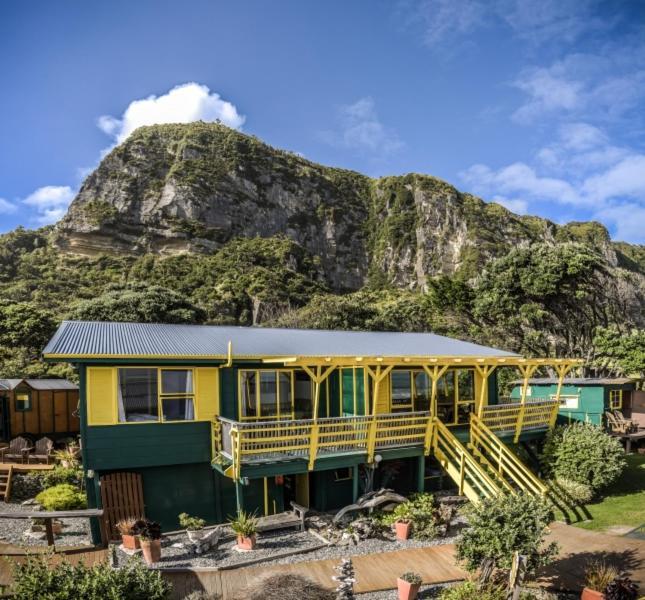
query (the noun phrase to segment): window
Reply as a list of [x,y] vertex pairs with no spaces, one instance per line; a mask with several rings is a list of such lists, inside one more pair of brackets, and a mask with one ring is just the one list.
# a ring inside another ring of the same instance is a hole
[[269,370],[242,370],[240,374],[240,418],[244,420],[294,418],[293,388],[293,371]]
[[391,408],[392,412],[408,411],[412,411],[412,380],[411,371],[396,370],[391,372]]
[[419,411],[430,411],[430,403],[432,392],[431,382],[426,372],[421,371],[414,373],[414,410]]
[[16,411],[21,412],[29,411],[32,409],[31,400],[31,393],[27,390],[22,391],[16,391],[14,398],[14,405]]
[[[296,419],[306,419],[312,417],[313,403],[313,392],[314,394],[313,382],[307,373],[298,369],[294,374],[295,379],[294,388],[294,411]],[[323,402],[322,397],[318,401]],[[328,390],[328,386],[325,386]]]
[[610,409],[614,410],[618,410],[622,409],[623,403],[623,390],[610,390],[609,395],[609,399]]
[[150,422],[195,420],[194,403],[193,370],[189,369],[127,368],[119,368],[118,373],[118,404],[119,422]]
[[186,369],[161,369],[161,401],[163,420],[168,421],[194,420],[195,416],[194,409],[194,400],[193,377],[192,370]]
[[[566,395],[560,394],[560,408],[565,409],[579,409],[579,395]],[[556,400],[556,394],[549,395],[549,400]]]
[[344,468],[338,469],[334,471],[334,478],[335,482],[351,480],[353,475],[352,471],[352,467],[346,467]]
[[119,408],[119,422],[136,422],[159,421],[158,394],[158,368],[122,368],[118,370],[119,376],[118,398]]

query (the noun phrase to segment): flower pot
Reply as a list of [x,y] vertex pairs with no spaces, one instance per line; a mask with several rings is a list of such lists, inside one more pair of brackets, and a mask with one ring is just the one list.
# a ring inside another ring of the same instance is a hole
[[591,589],[587,587],[584,587],[581,596],[581,600],[604,600],[605,594],[601,592]]
[[412,584],[402,579],[398,578],[397,580],[398,596],[399,600],[416,600],[420,586],[420,584]]
[[202,529],[198,529],[200,530],[187,530],[187,534],[190,541],[193,542],[197,542],[201,540],[206,534],[206,530]]
[[411,523],[407,522],[397,521],[395,525],[396,538],[400,540],[406,540],[409,538],[411,529]]
[[145,540],[141,539],[140,543],[144,559],[147,564],[150,565],[159,561],[161,557],[161,540]]
[[122,534],[122,542],[123,548],[130,550],[135,550],[140,548],[140,538],[136,535]]
[[255,549],[256,543],[256,535],[252,534],[251,536],[237,536],[237,548],[244,550],[251,550]]

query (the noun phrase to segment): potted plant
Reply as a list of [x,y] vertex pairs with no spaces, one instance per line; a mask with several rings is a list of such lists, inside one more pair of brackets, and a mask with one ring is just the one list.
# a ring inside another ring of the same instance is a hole
[[408,519],[398,519],[394,525],[396,534],[396,538],[400,540],[405,540],[409,539],[412,525],[411,521]]
[[121,535],[123,548],[130,550],[136,550],[140,548],[140,542],[139,533],[141,528],[145,525],[145,521],[132,517],[127,517],[129,518],[122,519],[116,523],[116,527]]
[[230,523],[231,528],[237,537],[237,548],[243,550],[253,550],[256,545],[256,536],[258,520],[254,515],[247,513],[243,511],[239,511],[236,518],[232,519]]
[[419,574],[412,572],[405,572],[397,580],[398,596],[399,600],[416,600],[420,586],[422,582],[422,578]]
[[161,526],[156,522],[145,519],[142,523],[142,527],[139,529],[140,543],[144,559],[147,564],[150,565],[159,561],[161,557]]
[[74,442],[70,442],[64,449],[55,451],[53,454],[55,459],[58,460],[63,468],[77,468],[80,463],[79,456],[80,450],[79,446]]
[[628,577],[616,577],[613,581],[608,584],[605,590],[605,594],[606,600],[636,600],[638,593],[638,586],[632,582]]
[[204,530],[205,520],[197,517],[193,517],[184,512],[178,516],[180,526],[186,529],[188,537],[191,542],[196,542],[202,539],[205,533]]
[[620,575],[614,567],[602,562],[592,562],[587,568],[585,574],[585,584],[581,596],[581,600],[604,600],[606,587]]

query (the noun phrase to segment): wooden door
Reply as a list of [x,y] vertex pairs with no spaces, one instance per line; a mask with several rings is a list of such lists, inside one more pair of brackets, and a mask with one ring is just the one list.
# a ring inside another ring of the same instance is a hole
[[104,510],[105,529],[110,540],[120,540],[120,535],[116,527],[119,520],[130,517],[141,518],[145,516],[141,474],[128,472],[106,474],[100,477],[100,485],[102,506]]

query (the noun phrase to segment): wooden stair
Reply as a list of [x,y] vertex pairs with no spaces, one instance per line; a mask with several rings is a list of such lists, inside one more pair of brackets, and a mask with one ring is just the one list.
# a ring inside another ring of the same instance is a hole
[[13,466],[4,466],[0,465],[0,499],[4,500],[4,502],[8,502],[10,498],[13,469]]

